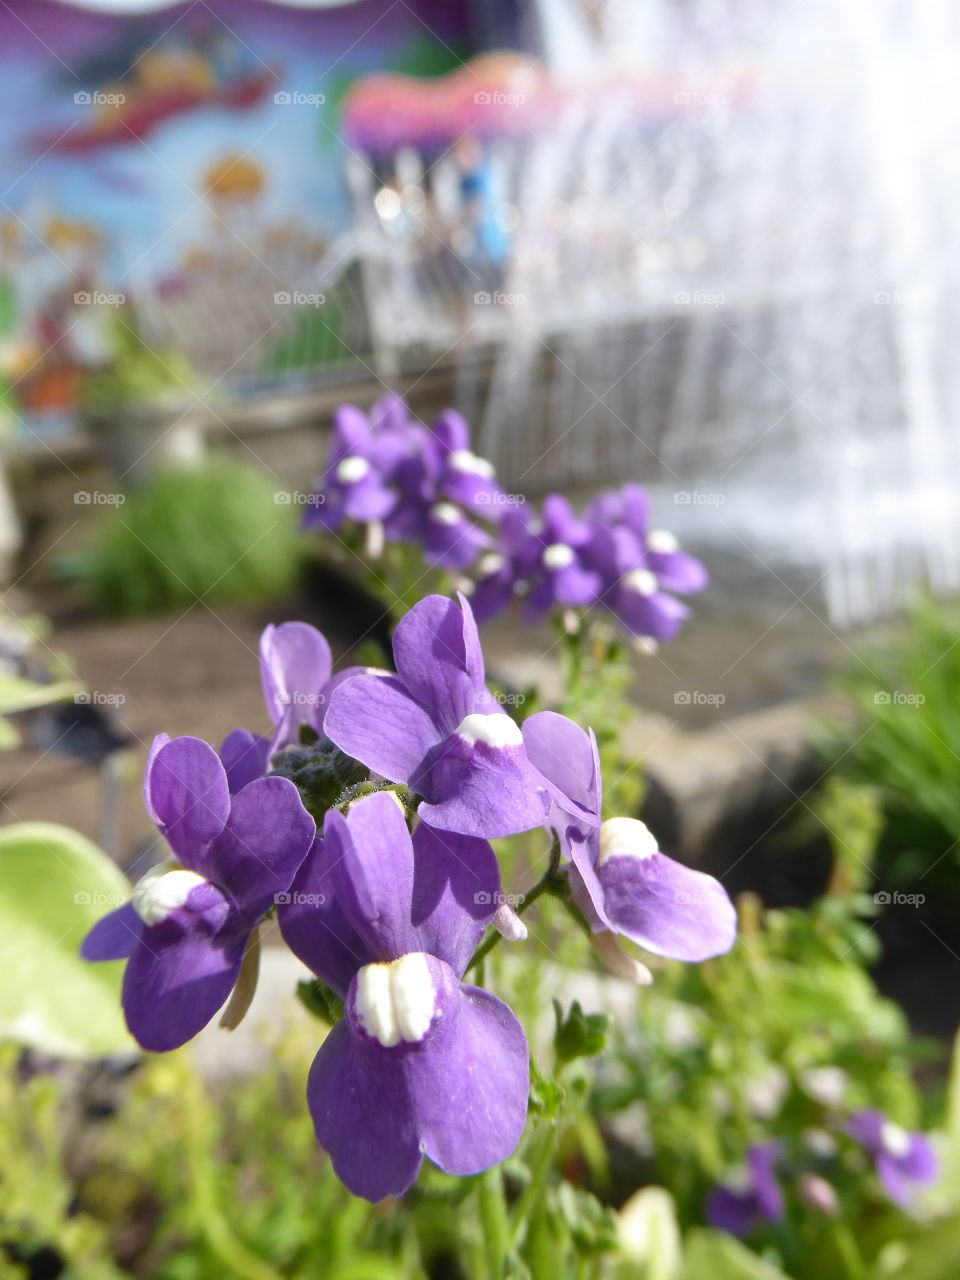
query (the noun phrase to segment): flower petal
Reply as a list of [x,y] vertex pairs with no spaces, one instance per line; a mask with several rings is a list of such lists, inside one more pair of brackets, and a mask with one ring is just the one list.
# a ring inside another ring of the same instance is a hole
[[425,708],[442,731],[442,737],[450,733],[474,708],[475,699],[484,682],[482,658],[470,607],[462,596],[463,608],[443,596],[431,595],[422,600],[401,619],[394,634],[393,651],[398,674],[414,699]]
[[345,996],[351,982],[358,969],[376,958],[354,928],[337,895],[333,863],[343,855],[338,840],[317,837],[289,892],[283,895],[278,907],[278,920],[282,936],[293,953],[341,996]]
[[128,962],[123,983],[123,1005],[128,1027],[143,1048],[157,1052],[175,1049],[190,1040],[210,1021],[229,997],[240,971],[249,932],[242,928],[235,912],[228,913],[219,930],[210,928],[210,921],[200,914],[184,925],[181,920],[171,920],[145,929]]
[[422,778],[413,780],[413,785],[428,798],[418,811],[422,820],[439,829],[491,839],[510,835],[542,825],[550,808],[550,794],[543,778],[528,760],[522,746],[494,746],[483,741],[469,742],[458,734],[452,734]]
[[318,695],[330,679],[332,668],[332,656],[328,642],[317,629],[304,622],[292,621],[277,626],[267,625],[260,638],[260,666],[262,687],[268,711],[276,726],[293,711],[298,721],[305,721],[317,727],[322,723],[322,706],[318,701]]
[[336,745],[380,775],[396,782],[406,782],[417,772],[429,751],[442,736],[426,711],[414,701],[402,683],[394,677],[385,675],[358,675],[337,686],[332,692],[324,721],[324,731]]
[[235,794],[249,783],[264,775],[269,770],[270,742],[267,738],[253,734],[243,728],[237,728],[227,735],[218,751],[227,775],[228,785],[231,794]]
[[81,946],[81,956],[88,961],[106,961],[129,958],[139,941],[143,924],[131,904],[127,903],[109,913],[96,923],[87,934]]
[[376,1042],[355,1035],[346,1021],[339,1023],[327,1037],[313,1062],[307,1085],[307,1098],[319,1143],[329,1155],[339,1178],[352,1193],[375,1202],[389,1195],[400,1196],[417,1179],[422,1159],[407,1079],[404,1072],[389,1062],[384,1070],[383,1049]]
[[728,951],[734,943],[736,932],[736,913],[725,890],[714,877],[687,867],[659,852],[645,855],[619,854],[600,861],[597,872],[604,896],[604,910],[613,928],[654,954],[692,962],[701,961]]
[[253,924],[274,904],[276,895],[289,889],[315,838],[316,824],[303,806],[296,786],[288,778],[262,777],[249,784],[234,797],[224,830],[211,846],[209,852],[210,878],[229,892],[245,917]]
[[170,846],[186,867],[205,875],[206,847],[224,829],[230,810],[230,797],[226,773],[220,759],[210,745],[197,738],[185,736],[163,743],[151,753],[146,781],[147,807]]
[[521,726],[528,759],[541,774],[558,789],[568,802],[564,807],[571,813],[582,813],[596,817],[600,811],[600,768],[595,739],[567,717],[551,711],[542,711],[529,716]]
[[340,857],[334,867],[338,896],[346,915],[374,958],[379,961],[389,961],[421,949],[411,919],[414,879],[413,847],[402,808],[393,792],[380,792],[361,798],[352,804],[345,819],[335,810],[327,811],[324,838],[340,846]]
[[444,960],[460,978],[502,901],[500,870],[494,850],[486,840],[438,830],[422,822],[413,836],[414,870],[412,922],[419,939],[419,949]]
[[525,1033],[510,1008],[489,993],[475,987],[460,987],[457,1015],[450,1018],[444,1034],[425,1040],[421,1050],[409,1056],[406,1068],[422,1150],[442,1169],[451,1174],[467,1176],[481,1172],[508,1158],[518,1146],[525,1125],[529,1090],[529,1055]]

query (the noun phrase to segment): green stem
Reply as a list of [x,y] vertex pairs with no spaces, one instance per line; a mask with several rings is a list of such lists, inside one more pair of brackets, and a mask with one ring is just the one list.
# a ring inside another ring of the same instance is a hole
[[[517,913],[522,916],[539,897],[546,893],[556,893],[563,887],[565,878],[560,871],[560,846],[558,837],[554,835],[551,847],[549,865],[544,875],[518,906]],[[466,969],[467,973],[482,964],[488,954],[501,940],[501,936],[495,929],[478,948]]]
[[545,1183],[551,1167],[558,1134],[558,1125],[552,1123],[542,1139],[538,1151],[531,1164],[531,1177],[513,1213],[511,1244],[514,1249],[522,1248],[527,1232],[531,1213],[541,1200]]
[[501,1172],[498,1166],[480,1176],[477,1187],[480,1214],[486,1252],[489,1280],[502,1280],[509,1243],[509,1225]]
[[864,1262],[854,1236],[848,1227],[840,1222],[834,1222],[833,1233],[838,1252],[843,1260],[846,1272],[849,1280],[862,1280],[866,1273]]

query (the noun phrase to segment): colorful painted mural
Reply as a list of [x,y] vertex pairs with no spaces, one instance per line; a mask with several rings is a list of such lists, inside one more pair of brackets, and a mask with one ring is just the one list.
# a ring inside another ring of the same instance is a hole
[[57,0],[11,0],[0,9],[0,386],[12,383],[21,413],[55,413],[74,409],[90,376],[111,361],[118,311],[132,295],[154,302],[162,319],[203,345],[222,322],[247,327],[233,336],[231,350],[242,347],[247,328],[261,368],[264,344],[277,348],[280,366],[292,326],[272,312],[275,291],[322,258],[325,248],[351,225],[340,105],[356,78],[387,71],[419,76],[444,74],[469,54],[467,0],[418,0],[390,7],[373,0],[320,8],[290,7],[267,0],[223,0],[176,5],[133,16],[91,12]]

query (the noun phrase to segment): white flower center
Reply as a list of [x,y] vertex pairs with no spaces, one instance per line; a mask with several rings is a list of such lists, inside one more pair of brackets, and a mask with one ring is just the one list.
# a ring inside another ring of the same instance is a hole
[[456,470],[470,474],[474,474],[489,479],[493,478],[495,471],[493,464],[487,460],[476,455],[469,450],[462,449],[453,451],[449,456],[449,464]]
[[437,1014],[436,995],[426,953],[409,953],[390,963],[375,963],[364,966],[358,972],[355,999],[356,1014],[365,1031],[385,1047],[393,1047],[401,1041],[418,1042],[422,1040]]
[[480,576],[489,576],[500,572],[503,568],[505,564],[505,557],[493,551],[482,556],[478,564],[478,572]]
[[370,464],[366,459],[355,456],[350,456],[344,458],[339,464],[336,471],[336,477],[343,484],[352,485],[364,479],[370,471]]
[[657,589],[657,579],[654,573],[647,569],[639,568],[633,570],[624,576],[622,580],[623,586],[642,595],[647,596],[653,594]]
[[562,543],[556,543],[549,546],[544,550],[542,560],[545,567],[550,570],[562,570],[573,564],[575,559],[575,553],[571,547]]
[[657,840],[644,823],[636,819],[625,817],[616,817],[602,822],[600,833],[600,850],[597,863],[598,869],[611,858],[625,856],[643,860],[649,858],[659,851]]
[[672,554],[677,552],[679,548],[678,540],[672,532],[663,529],[651,531],[648,537],[647,544],[650,551],[660,554]]
[[457,727],[456,734],[471,746],[481,742],[488,746],[499,749],[522,746],[523,740],[520,728],[511,717],[505,714],[496,714],[473,713],[466,716]]
[[883,1124],[881,1131],[881,1140],[883,1147],[887,1154],[896,1159],[905,1157],[910,1149],[910,1136],[902,1127],[892,1122],[888,1121]]
[[432,507],[430,514],[433,519],[441,523],[452,526],[458,524],[461,518],[461,514],[457,507],[449,503],[439,503]]
[[159,924],[175,911],[183,907],[192,889],[208,883],[203,877],[172,862],[166,862],[149,870],[134,887],[131,904],[138,915],[149,926]]

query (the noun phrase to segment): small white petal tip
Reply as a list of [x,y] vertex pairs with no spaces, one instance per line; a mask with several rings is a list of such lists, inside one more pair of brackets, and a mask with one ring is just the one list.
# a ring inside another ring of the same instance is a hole
[[366,459],[355,456],[350,456],[343,459],[336,468],[336,475],[338,482],[349,485],[357,483],[365,478],[370,470],[370,464]]
[[208,883],[203,877],[173,862],[165,862],[149,870],[134,887],[131,904],[143,922],[149,926],[158,924],[185,905],[192,889]]
[[516,942],[525,941],[528,936],[528,929],[517,912],[508,904],[503,904],[497,911],[493,920],[493,926],[504,939],[509,942]]
[[592,934],[591,942],[598,956],[606,968],[613,974],[638,986],[647,986],[653,983],[653,975],[647,967],[626,952],[615,935],[607,931]]
[[523,738],[520,728],[511,717],[505,714],[496,714],[472,713],[464,718],[455,731],[459,737],[471,745],[482,743],[487,746],[498,749],[523,746]]
[[358,971],[355,999],[355,1012],[364,1030],[386,1048],[394,1047],[401,1041],[412,1043],[422,1041],[436,1015],[436,995],[427,957],[424,953],[409,953],[390,963],[375,963],[364,966]]
[[603,821],[601,826],[600,837],[600,851],[596,866],[601,867],[610,859],[616,857],[630,857],[642,860],[648,859],[658,852],[658,842],[647,826],[639,820],[627,817],[617,817]]

